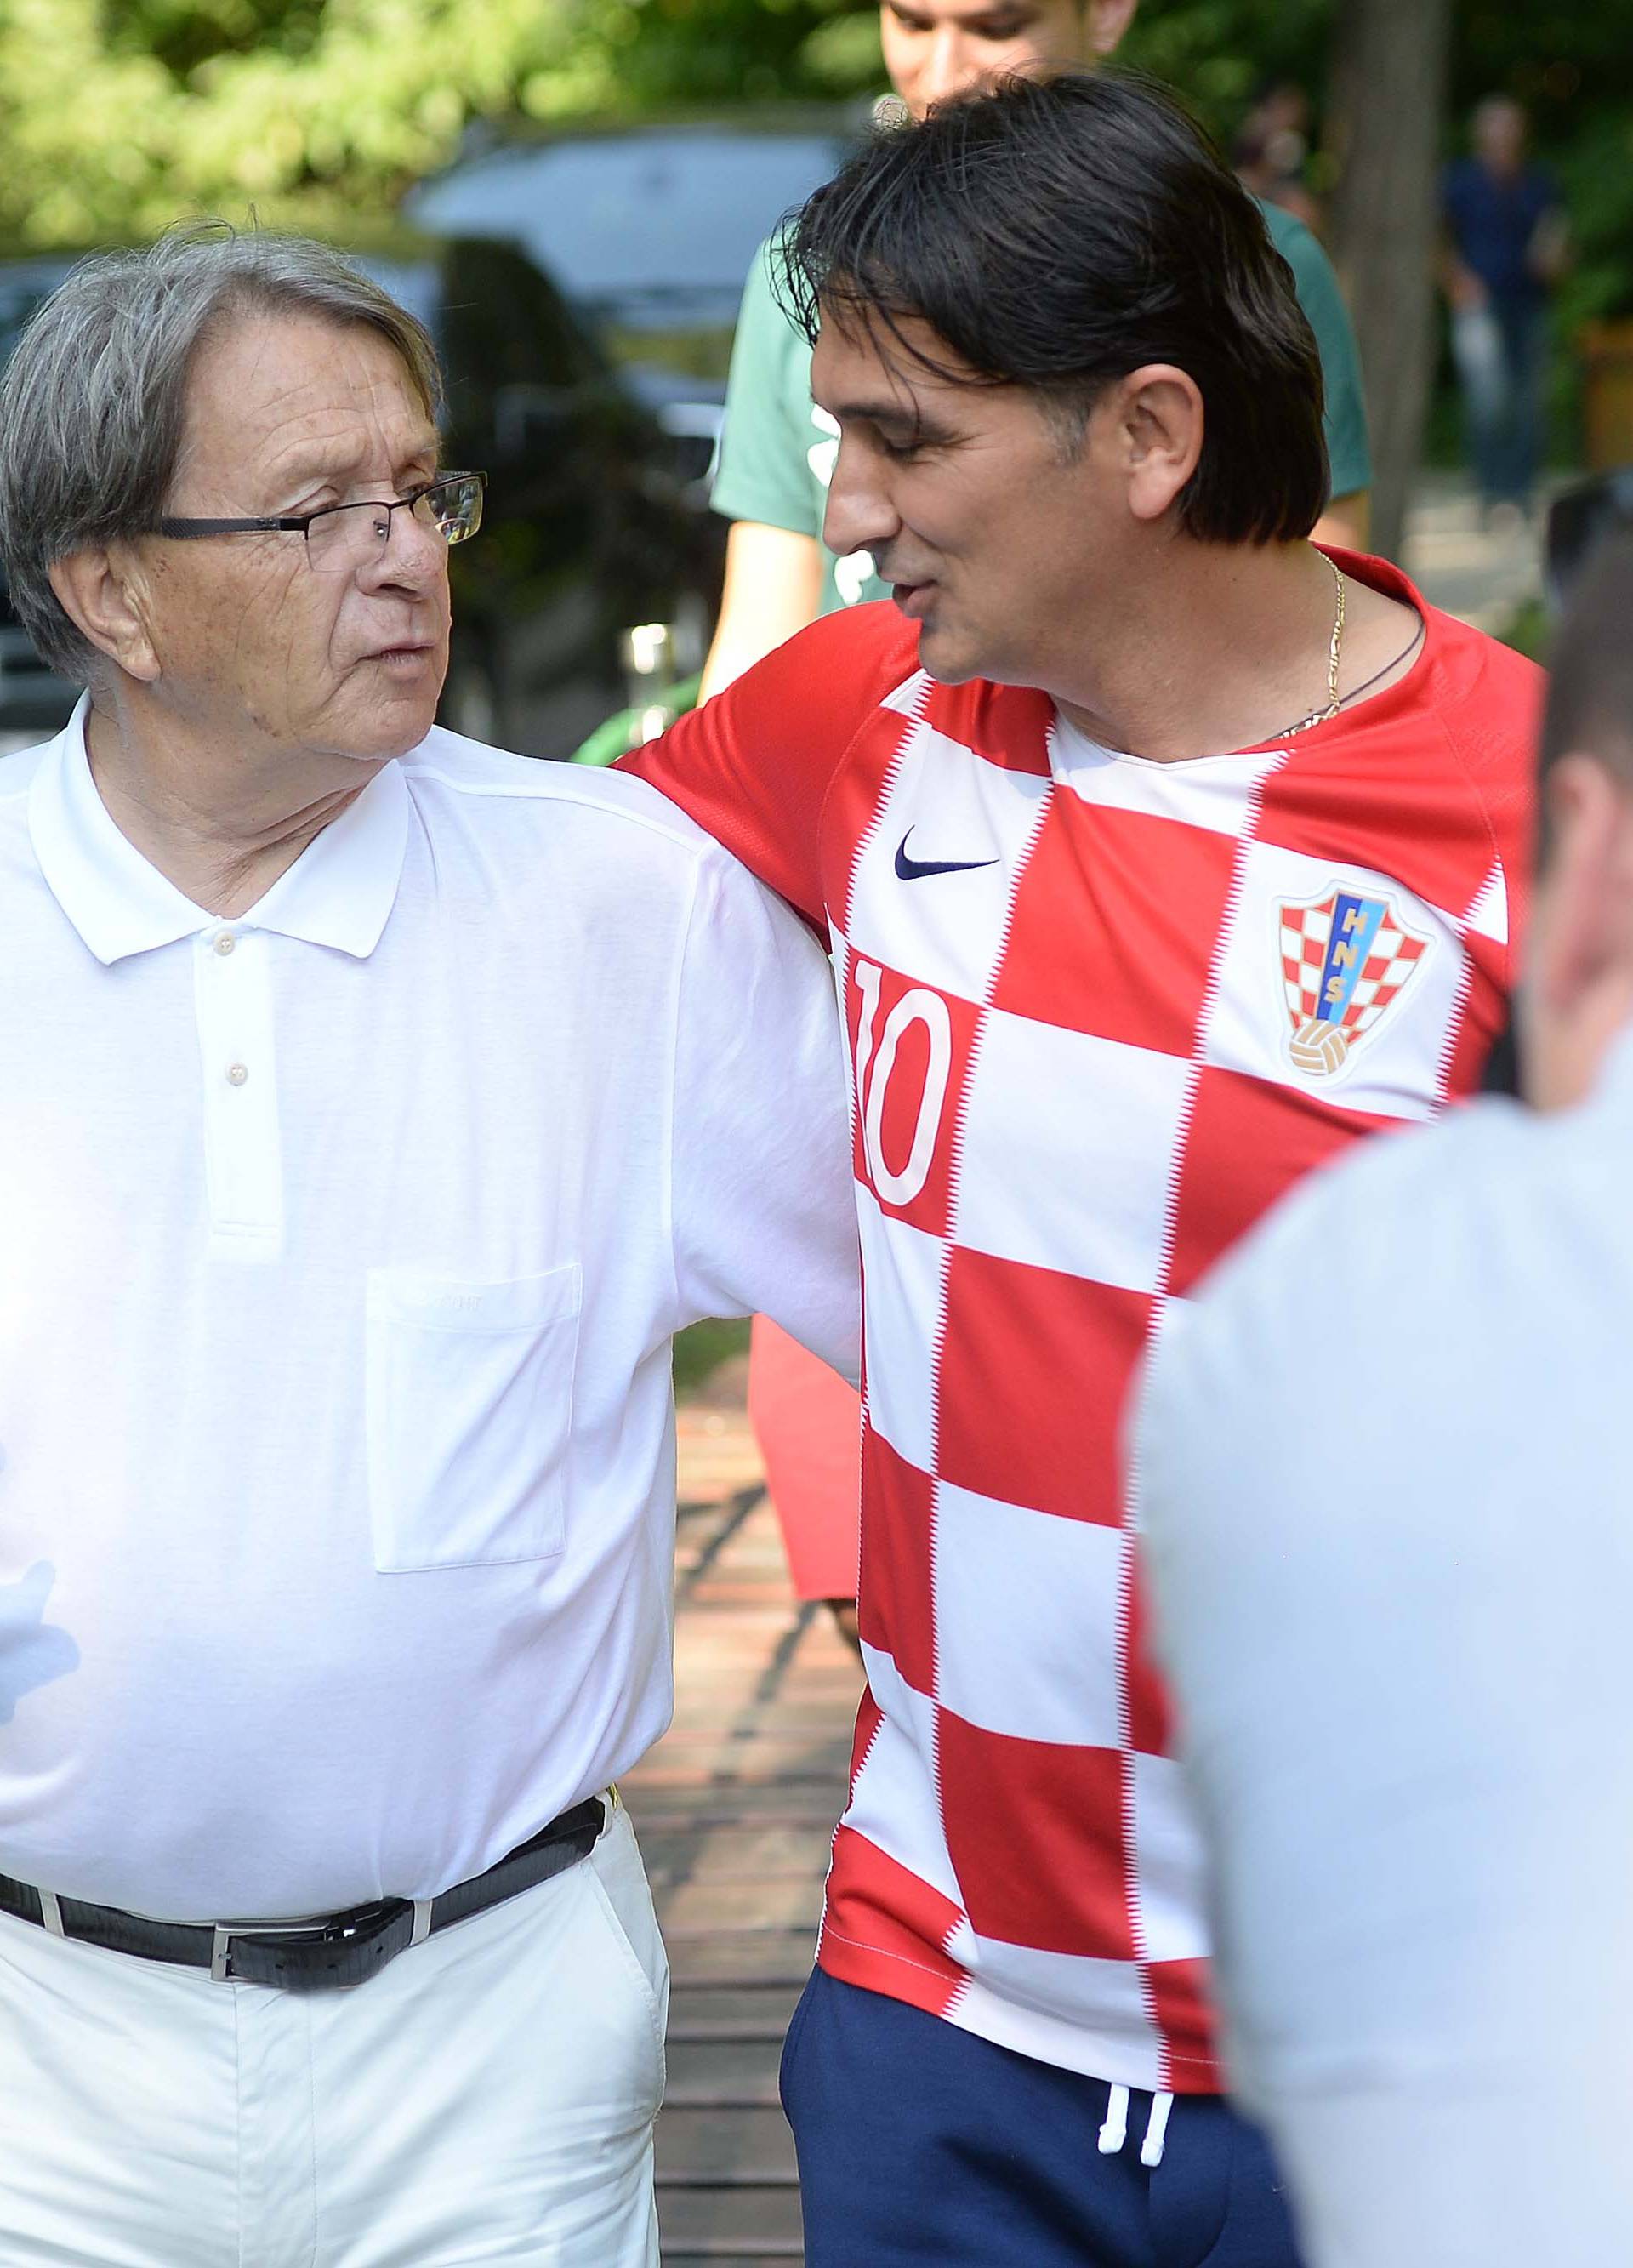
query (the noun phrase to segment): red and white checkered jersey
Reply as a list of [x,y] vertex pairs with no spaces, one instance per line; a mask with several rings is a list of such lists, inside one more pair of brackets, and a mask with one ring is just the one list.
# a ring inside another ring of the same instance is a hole
[[[829,934],[849,1030],[866,1318],[861,1622],[868,1672],[849,1808],[836,1834],[819,1959],[832,1975],[906,2000],[1040,2059],[1141,2088],[1217,2088],[1199,1843],[1171,1749],[1164,1691],[1143,1654],[1136,1476],[1120,1464],[1120,1418],[1143,1351],[1204,1270],[1291,1184],[1360,1135],[1425,1118],[1473,1086],[1505,1016],[1519,880],[1526,866],[1531,740],[1540,676],[1532,665],[1426,605],[1394,569],[1346,557],[1344,566],[1424,615],[1426,644],[1403,682],[1286,744],[1186,762],[1144,762],[1089,744],[1034,690],[935,684],[916,667],[916,635],[888,606],[856,608],[805,631],[637,759],[640,769]],[[1342,1285],[1309,1283],[1310,1396],[1288,1422],[1321,1425],[1321,1314]]]

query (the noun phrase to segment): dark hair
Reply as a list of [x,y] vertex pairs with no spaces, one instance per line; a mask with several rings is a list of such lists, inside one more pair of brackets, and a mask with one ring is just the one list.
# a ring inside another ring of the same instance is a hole
[[824,316],[889,332],[906,353],[902,320],[922,318],[957,358],[945,365],[916,355],[942,375],[1024,387],[1041,397],[1074,449],[1101,389],[1147,363],[1172,363],[1198,385],[1206,410],[1203,456],[1177,503],[1184,531],[1202,541],[1254,543],[1306,536],[1325,507],[1328,490],[1320,357],[1285,261],[1271,245],[1262,213],[1186,113],[1160,87],[1130,74],[1101,71],[1016,79],[935,108],[921,122],[885,127],[790,220],[782,239],[783,294],[813,341]]
[[1633,788],[1633,532],[1607,537],[1582,572],[1556,637],[1550,659],[1550,681],[1541,739],[1540,766],[1543,777],[1558,759],[1575,751],[1594,755],[1615,770]]

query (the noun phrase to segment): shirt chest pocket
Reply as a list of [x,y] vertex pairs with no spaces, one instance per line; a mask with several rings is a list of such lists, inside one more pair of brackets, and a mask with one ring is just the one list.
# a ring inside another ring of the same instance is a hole
[[383,1572],[542,1560],[563,1550],[582,1270],[571,1263],[540,1275],[504,1282],[469,1282],[401,1269],[371,1270],[367,1278],[366,1440],[375,1566]]

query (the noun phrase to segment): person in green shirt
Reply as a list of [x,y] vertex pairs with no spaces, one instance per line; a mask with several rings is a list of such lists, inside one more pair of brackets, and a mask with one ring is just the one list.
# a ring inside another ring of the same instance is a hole
[[[775,240],[762,247],[746,288],[736,336],[712,505],[732,522],[720,618],[702,682],[706,696],[821,613],[890,594],[865,553],[836,559],[820,541],[828,487],[837,448],[837,427],[810,400],[811,349],[775,295]],[[883,0],[880,20],[885,63],[894,89],[915,115],[964,88],[1016,71],[1111,54],[1131,22],[1138,0]],[[1323,361],[1332,500],[1315,536],[1350,548],[1364,548],[1371,468],[1358,360],[1352,330],[1329,260],[1305,224],[1278,207],[1261,205],[1272,241],[1288,261]]]

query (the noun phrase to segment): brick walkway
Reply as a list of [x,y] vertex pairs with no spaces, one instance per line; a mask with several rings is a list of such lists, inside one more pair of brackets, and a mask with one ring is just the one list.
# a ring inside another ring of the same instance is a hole
[[674,1727],[622,1786],[644,1851],[673,1968],[668,2094],[658,2132],[658,2185],[665,2268],[731,2262],[738,2268],[782,2268],[802,2257],[792,2146],[776,2097],[780,2040],[810,1965],[831,1830],[842,1807],[861,1671],[825,1612],[794,1601],[752,1439],[740,1407],[682,1410],[676,1631],[677,1705]]

